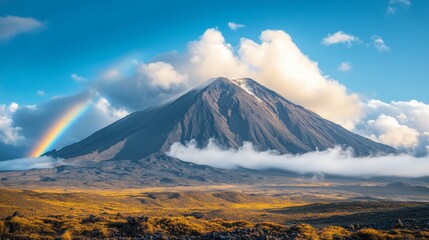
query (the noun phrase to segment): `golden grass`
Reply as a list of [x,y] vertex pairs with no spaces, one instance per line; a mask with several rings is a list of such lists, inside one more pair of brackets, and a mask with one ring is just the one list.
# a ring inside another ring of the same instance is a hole
[[317,240],[345,239],[368,240],[391,239],[427,239],[429,236],[429,232],[403,229],[396,229],[388,231],[384,231],[368,228],[362,229],[355,232],[351,232],[341,227],[335,226],[326,227],[318,230],[309,224],[300,224],[290,227],[284,225],[269,222],[255,223],[248,221],[230,221],[222,219],[215,219],[211,220],[203,219],[197,219],[193,217],[156,217],[152,218],[142,217],[126,217],[118,215],[114,215],[98,216],[90,215],[83,218],[59,215],[41,218],[39,217],[29,217],[18,215],[6,218],[0,221],[0,237],[11,238],[38,239],[62,239],[66,240],[70,239],[95,238],[99,239],[104,238],[112,238],[121,237],[138,238],[156,233],[165,236],[199,236],[211,232],[231,232],[237,229],[257,229],[270,231],[274,234],[279,234],[286,233],[296,239]]
[[321,229],[319,232],[320,239],[325,240],[344,239],[348,238],[351,234],[351,232],[341,227],[335,226],[331,226]]
[[353,235],[356,239],[369,240],[381,240],[385,239],[386,235],[386,234],[382,232],[375,229],[369,228],[365,228],[367,229],[362,229],[357,232],[354,234]]
[[67,230],[61,235],[61,239],[64,240],[71,240],[73,239],[73,235],[71,230]]
[[296,235],[297,239],[308,240],[318,240],[319,238],[319,237],[315,228],[312,226],[308,224],[299,224],[293,227],[288,231],[292,233],[296,233]]
[[[255,228],[281,234],[287,232],[296,235],[297,239],[410,239],[422,239],[429,238],[429,232],[401,229],[382,231],[371,229],[363,229],[353,232],[337,226],[331,226],[319,229],[307,224],[301,224],[291,227],[284,224],[291,221],[296,222],[319,218],[341,216],[359,212],[370,211],[370,209],[336,209],[332,211],[319,212],[291,211],[296,207],[310,206],[313,202],[297,201],[289,195],[269,194],[265,191],[255,192],[240,190],[233,191],[235,186],[225,186],[223,191],[206,189],[199,191],[194,188],[181,187],[168,189],[158,188],[117,190],[75,189],[26,190],[0,189],[0,237],[19,237],[27,239],[58,239],[134,237],[139,238],[148,234],[159,233],[169,236],[187,235],[197,236],[211,232],[230,232],[236,229],[250,229]],[[381,206],[378,210],[388,209],[390,206]],[[11,217],[16,210],[22,213]]]

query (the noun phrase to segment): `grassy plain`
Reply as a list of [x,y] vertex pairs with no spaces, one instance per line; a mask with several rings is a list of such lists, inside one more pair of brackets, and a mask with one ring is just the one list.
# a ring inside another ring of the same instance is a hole
[[429,226],[424,225],[429,218],[429,204],[422,202],[406,202],[375,200],[350,200],[354,195],[346,192],[301,191],[294,189],[290,191],[284,191],[273,188],[260,189],[248,186],[223,185],[221,186],[187,187],[165,187],[134,189],[96,189],[48,188],[16,189],[6,188],[0,189],[0,233],[3,238],[87,239],[92,238],[132,238],[148,236],[159,239],[186,236],[190,238],[215,238],[216,234],[232,236],[246,236],[251,239],[263,236],[269,239],[353,239],[422,239],[429,238]]

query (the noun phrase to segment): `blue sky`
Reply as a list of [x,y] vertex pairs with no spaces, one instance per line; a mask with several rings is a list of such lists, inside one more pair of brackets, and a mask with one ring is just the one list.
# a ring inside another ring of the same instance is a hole
[[[0,42],[0,102],[6,103],[14,101],[24,104],[35,104],[57,95],[71,94],[82,88],[82,84],[73,81],[69,75],[75,73],[89,80],[96,77],[102,69],[129,55],[148,62],[158,54],[172,50],[183,51],[188,41],[196,39],[208,28],[217,27],[231,44],[236,45],[241,37],[257,40],[259,33],[266,29],[279,29],[288,32],[301,50],[312,59],[318,62],[321,70],[345,84],[351,90],[372,98],[375,97],[385,101],[415,99],[428,102],[429,69],[426,65],[429,61],[429,29],[424,22],[429,22],[429,1],[413,1],[411,6],[399,6],[396,14],[387,14],[388,1],[272,1],[268,4],[257,1],[218,1],[214,2],[200,1],[36,1],[0,1],[0,16],[18,16],[35,18],[43,23],[44,27],[28,33],[19,34],[12,38]],[[340,30],[358,37],[362,42],[349,47],[345,45],[323,46],[320,42],[326,35]],[[372,35],[380,35],[391,50],[387,52],[379,52],[367,46]],[[349,72],[343,73],[337,69],[340,62],[350,62],[354,68]],[[227,24],[230,20],[247,26],[235,32],[229,30]],[[42,98],[35,93],[39,90],[47,93]]]
[[[130,112],[171,99],[207,79],[217,68],[220,75],[231,74],[242,77],[270,78],[256,80],[277,91],[287,98],[357,133],[417,155],[426,154],[429,150],[429,95],[429,44],[429,0],[332,0],[328,1],[310,0],[248,1],[89,1],[79,0],[69,1],[47,0],[36,1],[2,0],[0,4],[0,160],[24,156],[37,142],[55,118],[63,113],[65,106],[71,106],[84,98],[92,98],[93,106],[53,147],[59,148],[79,140]],[[267,53],[265,61],[278,63],[278,70],[255,60],[256,53]],[[261,74],[228,69],[228,64],[240,70],[243,66],[261,70]],[[192,60],[194,56],[212,59],[201,65],[193,65]],[[314,92],[299,95],[300,88],[305,89],[313,88]],[[275,49],[273,41],[278,41],[288,47]],[[243,26],[232,30],[227,23],[235,23]],[[106,73],[120,72],[109,81]],[[253,53],[246,55],[242,51],[250,48]],[[264,46],[276,50],[265,52]],[[295,74],[294,68],[305,69]],[[265,33],[267,40],[259,39]],[[288,58],[281,63],[283,54]],[[274,33],[266,30],[281,30]]]

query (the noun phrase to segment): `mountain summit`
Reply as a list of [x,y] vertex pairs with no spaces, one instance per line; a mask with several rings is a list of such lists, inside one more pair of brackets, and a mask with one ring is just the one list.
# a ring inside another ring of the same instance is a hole
[[298,154],[307,152],[332,148],[338,145],[352,148],[356,156],[362,156],[374,154],[383,154],[396,153],[395,149],[389,146],[378,143],[348,131],[339,125],[327,120],[308,110],[285,99],[284,97],[248,78],[239,79],[221,78],[210,79],[207,83],[191,90],[171,103],[136,112],[100,130],[83,140],[59,150],[46,153],[49,155],[64,158],[90,159],[94,160],[119,159],[135,160],[143,158],[155,153],[163,153],[169,150],[170,146],[175,142],[186,143],[195,139],[199,147],[205,147],[210,139],[215,139],[218,144],[226,148],[238,148],[246,141],[251,142],[259,150],[276,150],[281,153],[287,153]]

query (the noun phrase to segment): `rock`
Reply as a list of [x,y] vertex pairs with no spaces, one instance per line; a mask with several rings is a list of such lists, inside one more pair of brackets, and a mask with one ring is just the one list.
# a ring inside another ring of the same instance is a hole
[[346,227],[352,230],[356,229],[354,228],[356,227],[352,224],[350,224]]
[[97,216],[91,214],[89,217],[82,220],[82,223],[94,223],[99,222],[104,220],[104,218],[99,217],[95,217]]
[[397,218],[395,223],[395,227],[404,227],[406,226],[402,223],[401,219]]
[[194,212],[188,215],[195,217],[193,218],[199,219],[204,218],[204,213],[202,212]]

